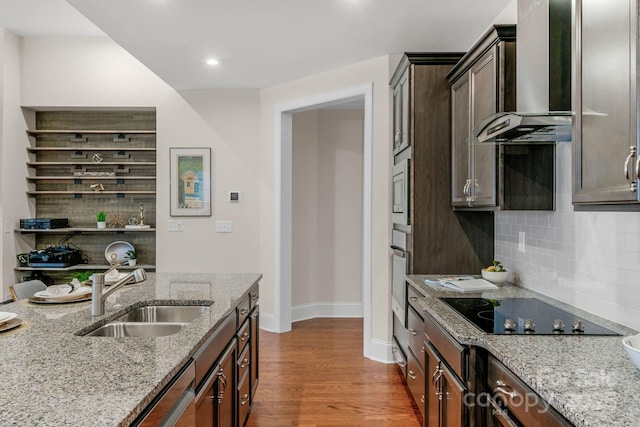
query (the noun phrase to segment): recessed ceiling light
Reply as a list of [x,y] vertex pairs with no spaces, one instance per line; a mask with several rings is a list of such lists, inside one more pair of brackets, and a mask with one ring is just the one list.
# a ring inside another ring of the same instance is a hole
[[211,59],[206,60],[206,64],[214,66],[212,65],[218,65],[219,63],[219,61],[215,59],[211,58]]

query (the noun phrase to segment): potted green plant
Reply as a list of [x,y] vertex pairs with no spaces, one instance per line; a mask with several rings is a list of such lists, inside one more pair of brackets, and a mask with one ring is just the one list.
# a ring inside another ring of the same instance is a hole
[[137,254],[135,250],[127,250],[126,253],[125,258],[129,259],[129,263],[128,261],[129,266],[135,266],[137,262]]
[[101,211],[96,214],[97,223],[97,227],[98,229],[102,229],[106,228],[106,215],[104,211]]

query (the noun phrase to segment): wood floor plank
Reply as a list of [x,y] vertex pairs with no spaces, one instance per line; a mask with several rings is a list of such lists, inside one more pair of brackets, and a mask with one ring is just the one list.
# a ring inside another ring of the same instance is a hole
[[305,427],[420,427],[418,408],[413,403],[407,388],[403,383],[395,365],[385,365],[362,357],[363,328],[361,319],[313,319],[294,323],[291,332],[282,335],[260,330],[260,379],[252,410],[245,427],[284,427],[288,426]]

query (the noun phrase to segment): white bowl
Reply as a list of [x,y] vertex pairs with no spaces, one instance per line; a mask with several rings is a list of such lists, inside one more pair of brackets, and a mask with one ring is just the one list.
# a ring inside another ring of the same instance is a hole
[[505,271],[502,272],[488,271],[484,269],[480,271],[483,278],[495,284],[501,284],[508,280],[509,274],[509,272]]
[[631,360],[638,369],[640,369],[640,334],[632,336],[624,337],[622,341],[625,349]]

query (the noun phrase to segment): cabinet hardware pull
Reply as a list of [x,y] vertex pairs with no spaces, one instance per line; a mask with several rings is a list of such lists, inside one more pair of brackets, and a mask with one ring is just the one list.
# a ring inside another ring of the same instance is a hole
[[[630,151],[625,161],[624,168],[624,173],[627,180],[629,184],[631,192],[636,192],[637,188],[637,171],[636,176],[633,180],[629,174],[629,168],[632,158],[636,157],[636,146],[630,146]],[[636,171],[638,170],[638,166],[636,164]]]
[[223,372],[222,371],[218,373],[218,377],[219,377],[221,382],[223,386],[223,389],[226,389],[227,383],[227,379]]
[[243,308],[240,310],[240,314],[243,315],[244,315],[248,314],[249,310],[247,308]]
[[468,197],[470,196],[469,193],[468,193],[471,181],[470,179],[467,179],[465,184],[463,188],[463,194]]
[[249,366],[250,363],[248,359],[245,358],[244,361],[243,359],[240,365],[240,368],[243,369],[248,366]]
[[409,331],[411,335],[416,336],[418,333],[418,331],[414,329],[411,329],[410,327]]
[[409,298],[412,302],[416,302],[417,301],[417,297],[413,296],[409,297]]
[[242,406],[246,405],[249,401],[249,396],[248,394],[244,394],[241,398],[241,404]]
[[421,395],[421,400],[420,398],[421,403],[425,403],[425,395],[423,395],[425,394]]
[[416,380],[417,378],[416,374],[413,371],[409,370],[407,374],[412,380]]
[[398,366],[401,366],[399,367],[404,368],[406,366],[406,362],[405,362],[401,360],[399,361],[398,362]]
[[494,393],[498,392],[508,396],[512,399],[518,396],[518,394],[514,391],[512,387],[508,385],[503,381],[501,380],[497,380],[496,383],[496,388],[494,389]]

